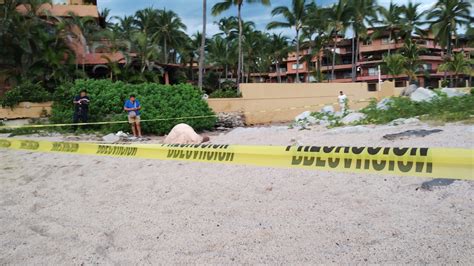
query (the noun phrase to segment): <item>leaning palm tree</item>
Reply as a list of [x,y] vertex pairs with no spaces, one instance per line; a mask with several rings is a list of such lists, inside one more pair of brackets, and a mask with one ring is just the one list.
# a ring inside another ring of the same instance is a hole
[[388,53],[390,56],[391,50],[390,46],[393,38],[395,43],[397,42],[399,32],[403,25],[402,17],[401,17],[403,9],[395,3],[391,2],[388,8],[381,6],[377,9],[380,15],[380,20],[375,22],[379,23],[383,25],[377,33],[381,35],[387,33],[388,31],[389,37]]
[[212,15],[216,16],[229,9],[233,6],[237,6],[238,12],[238,16],[237,14],[238,19],[239,29],[238,47],[239,53],[238,59],[237,82],[237,87],[239,91],[239,85],[242,74],[242,64],[243,66],[242,57],[242,21],[241,12],[244,2],[249,3],[260,3],[264,5],[270,5],[270,0],[221,0],[223,1],[214,5],[212,9]]
[[338,36],[345,33],[345,31],[349,26],[351,10],[348,0],[340,0],[330,8],[326,9],[326,17],[328,20],[329,31],[333,34],[333,43],[332,60],[331,79],[334,80],[335,78],[334,72],[335,70],[336,50],[337,48]]
[[352,14],[351,19],[352,29],[354,33],[353,41],[352,62],[352,81],[355,82],[357,77],[356,76],[356,71],[358,60],[359,55],[360,39],[367,37],[367,25],[371,24],[377,16],[376,12],[377,6],[376,0],[351,0],[350,3]]
[[472,14],[469,12],[472,6],[469,1],[451,0],[438,0],[431,10],[428,12],[427,18],[430,22],[432,30],[441,46],[446,48],[448,57],[450,57],[452,53],[452,39],[458,26],[467,25],[472,21]]
[[297,59],[296,68],[296,82],[300,82],[299,74],[300,58],[299,59],[300,51],[300,33],[304,26],[303,22],[306,16],[306,0],[292,0],[292,4],[290,8],[286,6],[279,6],[272,10],[272,16],[281,15],[284,17],[285,21],[275,21],[271,22],[267,25],[267,29],[284,28],[294,28],[296,32],[296,61]]
[[199,70],[198,85],[201,90],[202,90],[203,86],[203,76],[205,60],[205,50],[206,34],[207,14],[207,1],[203,0],[203,29],[201,39],[200,51],[199,64]]

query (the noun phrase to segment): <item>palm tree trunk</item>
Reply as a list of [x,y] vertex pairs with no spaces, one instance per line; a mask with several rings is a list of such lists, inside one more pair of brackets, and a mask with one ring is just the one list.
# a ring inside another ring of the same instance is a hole
[[202,90],[203,86],[203,72],[205,60],[205,45],[206,33],[207,13],[207,1],[203,0],[203,29],[201,43],[200,51],[199,68],[199,72],[198,85],[201,90]]
[[391,39],[392,33],[390,30],[389,35],[389,39],[388,44],[389,42],[388,49],[388,55],[390,55],[391,51],[390,47],[391,43]]
[[357,65],[359,58],[359,49],[360,37],[358,36],[357,35],[355,47],[356,51],[355,56],[355,62],[356,70],[354,78],[355,78],[355,82],[357,79]]
[[168,62],[168,57],[167,42],[165,37],[164,42],[164,47],[163,45],[164,53],[164,63],[167,64]]
[[332,64],[331,76],[331,80],[332,82],[335,78],[334,74],[335,70],[335,62],[336,56],[337,40],[337,32],[336,30],[335,35],[336,35],[333,41],[334,41],[333,49]]
[[299,60],[300,49],[299,38],[299,29],[297,29],[296,32],[296,47],[297,45],[296,54],[296,62],[297,60],[296,67],[296,83],[300,83],[299,72],[300,61]]
[[355,38],[353,35],[352,40],[352,57],[351,55],[352,63],[352,82],[355,82],[356,80],[356,70],[355,53]]
[[276,67],[277,77],[278,83],[282,83],[281,78],[281,74],[279,64],[280,66],[279,61],[280,60],[276,60],[275,67]]
[[242,67],[242,31],[243,31],[242,27],[241,10],[242,4],[239,4],[238,7],[238,19],[239,29],[238,48],[238,54],[239,52],[238,59],[237,79],[236,86],[237,84],[237,92],[240,93],[240,83]]

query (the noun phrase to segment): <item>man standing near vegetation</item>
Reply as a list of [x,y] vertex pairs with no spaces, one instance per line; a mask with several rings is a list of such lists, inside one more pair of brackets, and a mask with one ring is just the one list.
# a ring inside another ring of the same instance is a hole
[[348,102],[347,96],[342,92],[344,91],[340,91],[340,95],[338,97],[338,101],[341,109],[341,113],[342,112],[344,113],[346,109],[347,105],[347,100]]
[[131,125],[132,131],[135,138],[140,138],[142,137],[140,124],[140,113],[141,107],[140,102],[136,99],[135,95],[131,94],[129,99],[125,102],[124,106],[124,110],[128,112],[128,120]]
[[[78,122],[87,123],[88,121],[88,109],[90,101],[89,97],[87,95],[87,91],[85,90],[81,90],[80,95],[75,96],[74,100],[73,101],[75,108],[74,110],[73,123],[80,123]],[[74,130],[76,130],[78,126],[74,126]]]

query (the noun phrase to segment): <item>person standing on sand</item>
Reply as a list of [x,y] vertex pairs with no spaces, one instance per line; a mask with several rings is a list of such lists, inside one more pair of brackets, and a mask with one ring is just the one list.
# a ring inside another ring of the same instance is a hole
[[[81,90],[80,94],[74,97],[73,102],[75,108],[74,111],[73,119],[73,123],[79,123],[79,122],[83,123],[87,123],[88,121],[88,109],[90,101],[89,97],[87,95],[87,91],[85,90]],[[74,130],[76,130],[78,125],[74,125]]]
[[338,102],[340,106],[341,110],[341,112],[345,112],[347,105],[348,98],[347,97],[343,92],[344,91],[340,91],[340,95],[338,97]]
[[131,126],[133,134],[135,138],[141,138],[142,136],[141,132],[140,119],[140,113],[141,107],[140,102],[136,99],[135,95],[131,94],[129,99],[125,102],[124,106],[124,110],[128,112],[128,120]]

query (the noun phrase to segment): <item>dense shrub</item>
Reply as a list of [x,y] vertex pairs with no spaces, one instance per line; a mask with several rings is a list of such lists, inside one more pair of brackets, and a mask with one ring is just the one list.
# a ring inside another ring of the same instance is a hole
[[[163,85],[151,83],[146,83],[134,85],[121,82],[112,82],[108,80],[78,80],[73,84],[64,84],[57,89],[54,96],[54,102],[51,120],[54,123],[71,123],[73,114],[73,97],[79,93],[81,89],[86,89],[91,100],[89,111],[89,122],[104,121],[123,121],[127,119],[127,114],[123,110],[124,101],[128,99],[130,94],[135,94],[142,106],[142,110],[141,119],[175,118],[180,117],[213,115],[212,111],[203,99],[199,90],[190,85],[185,84],[175,85]],[[162,121],[142,122],[142,128],[145,133],[161,134],[168,133],[171,128],[178,123],[186,123],[197,130],[210,129],[215,125],[216,118],[208,118],[173,120]],[[111,132],[115,132],[119,130],[129,131],[129,124],[114,124],[97,127],[93,129],[101,129]]]
[[4,96],[0,99],[2,107],[3,106],[13,107],[20,102],[25,102],[23,101],[32,102],[43,102],[51,100],[52,96],[47,90],[40,85],[29,82],[21,84],[6,92]]
[[373,101],[365,108],[360,111],[367,115],[367,117],[363,123],[372,123],[381,124],[389,122],[399,118],[408,118],[417,116],[421,116],[426,119],[449,121],[456,121],[468,119],[474,114],[474,95],[470,94],[462,97],[456,97],[448,98],[445,94],[439,93],[437,98],[429,102],[415,102],[405,97],[391,97],[392,101],[389,104],[390,108],[387,110],[380,110],[376,108],[377,102]]
[[234,89],[220,89],[216,90],[209,95],[210,98],[237,98],[241,97],[241,94],[236,91],[238,90]]

